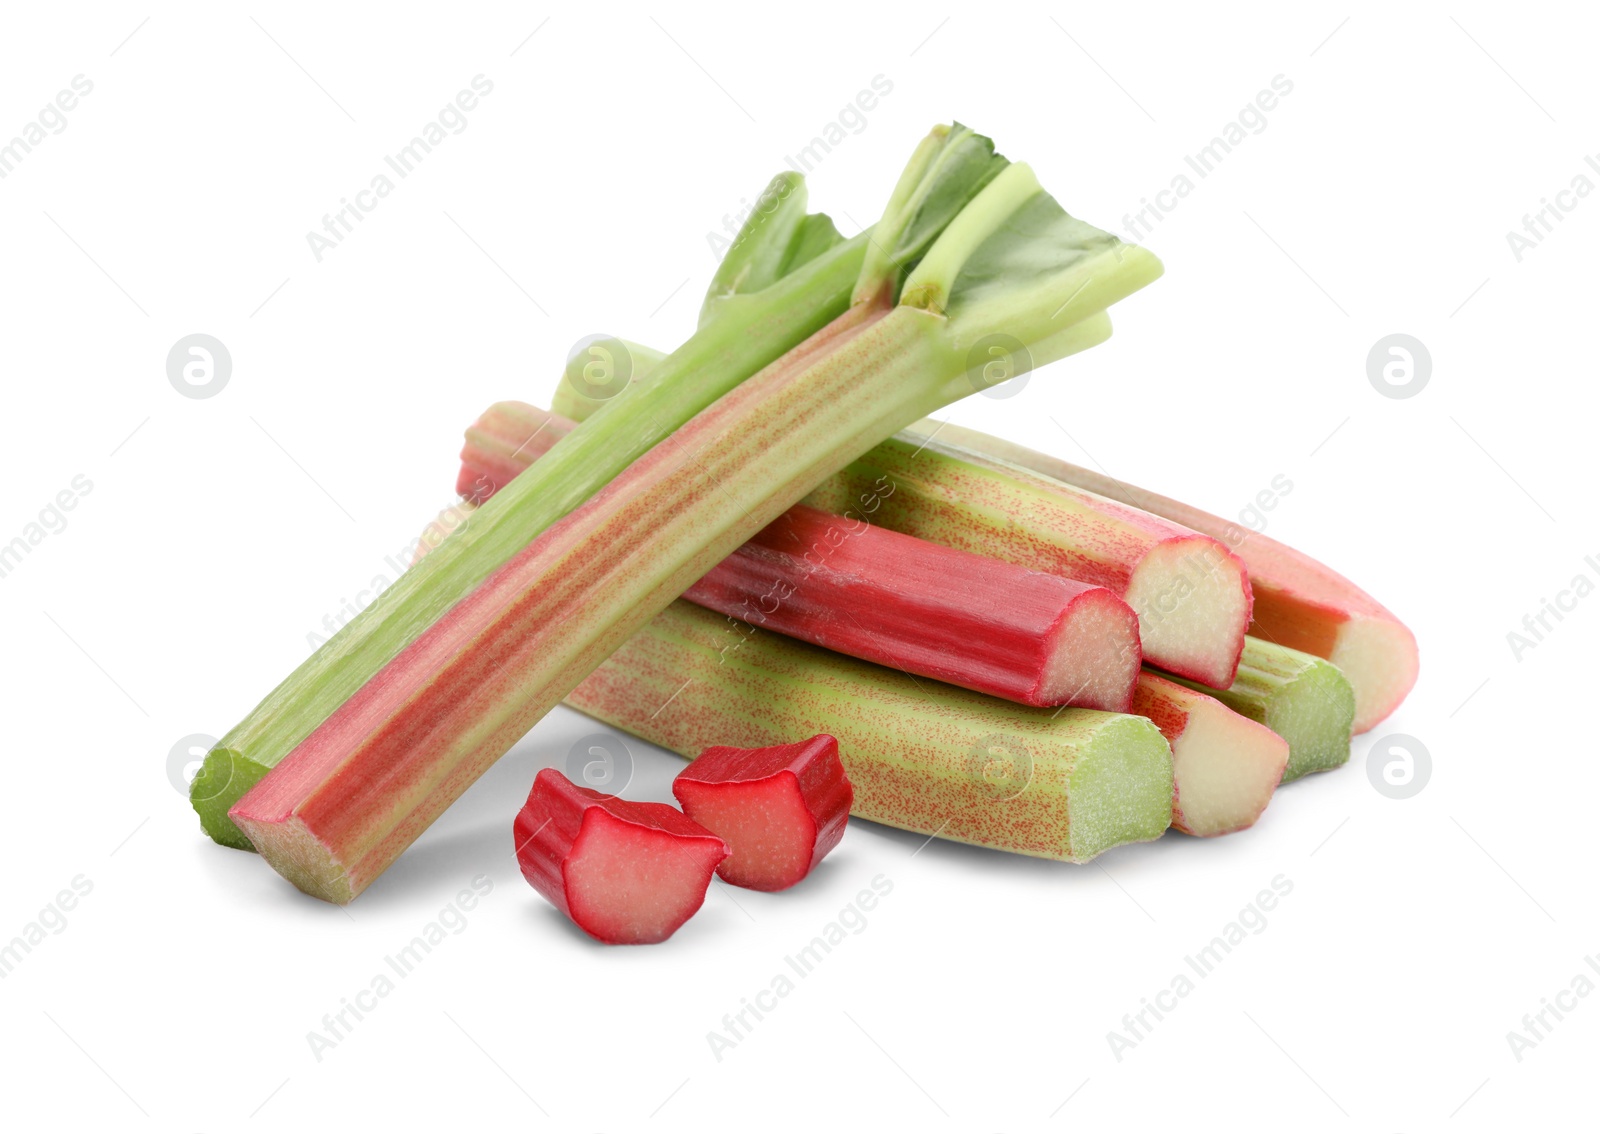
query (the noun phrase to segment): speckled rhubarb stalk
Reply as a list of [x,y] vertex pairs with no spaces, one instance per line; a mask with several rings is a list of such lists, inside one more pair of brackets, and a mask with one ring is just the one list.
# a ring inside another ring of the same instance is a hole
[[[946,425],[938,435],[966,448],[984,452],[1061,481],[1131,504],[1224,541],[1247,566],[1255,599],[1251,635],[1332,661],[1353,687],[1356,704],[1354,731],[1367,731],[1395,710],[1416,683],[1419,662],[1416,638],[1398,618],[1359,587],[1315,559],[1266,536],[1186,504],[1099,473],[972,430]],[[917,425],[918,432],[934,428],[934,422]]]
[[[983,187],[939,234],[905,282],[906,299],[894,304],[894,285],[915,254],[900,251],[926,221],[925,203],[948,200],[951,161],[971,169],[971,132],[943,127],[920,147],[877,228],[847,313],[787,356],[743,382],[632,463],[595,496],[546,529],[383,667],[230,810],[229,815],[274,868],[313,896],[344,903],[359,894],[469,785],[555,704],[668,602],[817,483],[900,427],[972,390],[965,371],[970,344],[991,335],[1010,334],[1042,363],[1101,341],[1110,330],[1102,309],[1160,275],[1156,259],[1066,215],[1020,164],[979,179]],[[590,423],[613,421],[640,400],[642,388],[608,405]],[[470,521],[418,565],[423,571],[473,529]],[[962,288],[962,268],[971,262],[983,268]],[[506,496],[502,492],[477,512],[474,522]],[[974,159],[981,170],[989,150],[979,146]]]
[[1235,681],[1226,689],[1211,689],[1179,677],[1179,683],[1216,698],[1231,709],[1265,726],[1288,742],[1289,758],[1281,780],[1286,783],[1310,773],[1342,766],[1349,758],[1356,699],[1350,684],[1337,667],[1325,659],[1253,638],[1248,638]]
[[1214,836],[1232,833],[1253,825],[1267,806],[1284,773],[1289,756],[1289,744],[1266,727],[1235,712],[1214,698],[1147,671],[1141,673],[1133,700],[1133,712],[1154,722],[1172,747],[1174,768],[1173,827],[1192,835]]
[[613,726],[691,758],[713,745],[752,747],[790,743],[820,732],[834,736],[855,794],[852,815],[910,831],[1037,857],[1084,862],[1113,846],[1157,838],[1171,821],[1173,780],[1170,750],[1155,725],[1140,717],[1081,709],[1052,710],[1026,707],[946,685],[919,683],[908,675],[744,625],[680,600],[660,614],[567,696],[568,704]]

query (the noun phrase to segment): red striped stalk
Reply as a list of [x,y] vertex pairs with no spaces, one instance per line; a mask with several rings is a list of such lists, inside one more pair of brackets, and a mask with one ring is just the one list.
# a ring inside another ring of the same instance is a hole
[[797,504],[697,581],[684,595],[687,600],[737,619],[853,656],[1029,705],[1065,705],[1127,711],[1140,657],[1137,618],[1129,607],[1108,590],[926,541]]
[[[836,367],[796,367],[783,360],[759,373],[638,459],[596,496],[549,528],[429,627],[334,712],[229,810],[229,817],[274,868],[307,893],[342,904],[355,898],[471,784],[617,645],[721,556],[686,575],[685,564],[699,564],[708,545],[726,553],[748,533],[740,521],[754,508],[771,511],[772,484],[798,495],[775,460],[785,428],[799,429],[814,384],[838,400],[883,339],[884,306],[860,304],[819,334],[841,344]],[[914,324],[894,346],[914,350]],[[749,489],[735,496],[718,489],[739,481]],[[660,549],[670,546],[678,553],[664,562]]]
[[[225,845],[246,848],[251,845],[227,814],[232,805],[428,627],[545,529],[585,501],[654,444],[729,389],[794,348],[849,308],[865,260],[866,234],[819,252],[815,241],[807,245],[808,261],[795,265],[796,235],[816,228],[805,215],[805,190],[799,174],[785,173],[768,188],[783,194],[776,207],[755,212],[718,275],[714,315],[670,357],[655,359],[650,375],[630,387],[627,403],[573,432],[532,475],[473,515],[471,525],[429,561],[399,579],[313,653],[220,739],[191,783],[190,800],[208,836]],[[955,193],[942,196],[931,221],[918,231],[928,240],[939,233],[940,218],[969,199],[960,189],[968,180],[981,181],[993,159],[986,141],[965,132],[954,144],[971,158],[968,178],[953,177]]]

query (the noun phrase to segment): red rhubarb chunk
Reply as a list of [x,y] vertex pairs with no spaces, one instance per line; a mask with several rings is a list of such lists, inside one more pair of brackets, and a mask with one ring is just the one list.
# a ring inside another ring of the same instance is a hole
[[803,742],[759,748],[710,747],[675,778],[672,791],[689,817],[725,840],[732,852],[715,869],[726,882],[750,889],[770,891],[784,890],[802,880],[842,838],[854,794],[839,757],[837,741],[831,736],[819,735]]
[[666,940],[701,907],[715,867],[730,853],[723,839],[667,804],[627,801],[575,785],[554,768],[541,770],[514,824],[517,860],[527,881],[588,934],[608,944],[650,944]]

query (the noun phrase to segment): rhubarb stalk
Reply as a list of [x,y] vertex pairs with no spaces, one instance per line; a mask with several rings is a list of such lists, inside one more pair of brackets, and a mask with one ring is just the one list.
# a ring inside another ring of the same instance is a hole
[[[721,297],[716,317],[630,388],[628,398],[613,399],[548,453],[538,469],[484,507],[426,562],[409,571],[323,645],[227,733],[207,757],[191,786],[191,801],[207,833],[218,842],[243,848],[249,845],[226,814],[235,802],[429,627],[542,532],[586,500],[693,415],[844,313],[859,281],[867,240],[866,234],[824,250],[782,277],[761,277],[767,286]],[[740,239],[751,255],[773,246],[788,250],[803,224],[806,191],[798,174],[783,174],[775,181],[788,187],[778,209],[753,214]],[[968,176],[949,179],[957,186],[981,183],[995,159],[982,144],[962,150],[971,161]],[[934,235],[964,199],[958,190],[954,200],[934,201],[923,220]],[[914,256],[923,246],[896,245]]]
[[1109,590],[925,541],[866,523],[860,515],[873,509],[865,504],[850,518],[797,504],[698,580],[683,596],[690,601],[732,617],[853,656],[1034,706],[1071,705],[1127,711],[1140,658],[1137,617]]

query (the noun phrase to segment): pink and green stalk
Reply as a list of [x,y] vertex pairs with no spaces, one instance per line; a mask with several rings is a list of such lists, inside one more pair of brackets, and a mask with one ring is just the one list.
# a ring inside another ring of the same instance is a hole
[[[535,537],[585,501],[686,420],[846,312],[861,275],[868,234],[824,249],[808,244],[804,262],[796,262],[797,235],[807,230],[803,179],[785,173],[773,182],[784,190],[775,208],[755,213],[741,236],[744,259],[759,261],[764,270],[724,282],[714,318],[629,388],[629,396],[597,413],[547,454],[537,471],[475,513],[459,533],[425,563],[406,573],[303,663],[220,740],[191,785],[191,801],[207,834],[225,846],[250,846],[226,813],[246,792],[439,619],[505,565]],[[967,134],[954,181],[958,186],[982,184],[997,161],[987,143]],[[934,234],[962,200],[959,191],[923,220]],[[896,244],[914,256],[920,246]]]
[[[1101,342],[1110,331],[1104,308],[1160,275],[1155,258],[1065,214],[1020,164],[993,173],[986,144],[974,150],[969,130],[941,127],[920,147],[874,234],[848,311],[798,349],[733,389],[623,469],[594,497],[545,530],[420,634],[339,707],[228,813],[273,867],[311,895],[342,903],[356,897],[469,785],[569,691],[695,580],[822,480],[899,428],[972,390],[966,367],[971,344],[996,333],[1016,337],[1040,364]],[[904,300],[894,301],[908,243],[923,247],[929,207],[949,204],[953,177],[959,209],[906,278]],[[651,378],[591,418],[595,424],[621,420],[651,387]],[[501,493],[417,566],[425,571],[507,494]]]
[[653,619],[567,696],[567,704],[624,731],[692,759],[714,744],[753,747],[792,743],[821,732],[834,736],[854,793],[852,815],[904,830],[1035,857],[1084,862],[1117,845],[1156,839],[1168,828],[1174,810],[1172,753],[1157,727],[1145,718],[1088,709],[1035,709],[947,685],[917,681],[908,675],[752,627],[734,628],[718,614],[679,600]]
[[[1224,541],[1247,566],[1255,599],[1251,635],[1331,661],[1351,683],[1355,698],[1355,732],[1367,731],[1393,712],[1416,683],[1419,662],[1416,638],[1399,619],[1358,586],[1315,559],[1266,536],[1186,504],[1099,473],[972,430],[946,424],[938,436],[1066,483],[1133,505]],[[917,431],[932,430],[936,423],[920,423]]]

